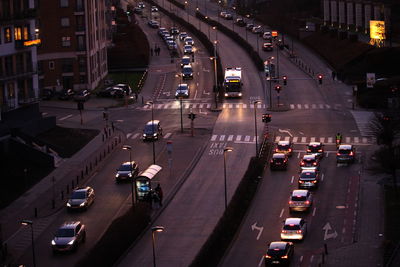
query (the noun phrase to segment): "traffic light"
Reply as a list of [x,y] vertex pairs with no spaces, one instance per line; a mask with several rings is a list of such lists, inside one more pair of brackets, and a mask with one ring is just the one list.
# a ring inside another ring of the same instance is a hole
[[262,122],[266,123],[271,122],[271,114],[266,113],[262,115]]
[[275,89],[277,92],[278,94],[280,92],[282,88],[281,87],[280,85],[276,85],[275,88]]
[[283,77],[283,85],[287,85],[287,77],[285,74]]
[[323,75],[321,74],[318,75],[318,79],[320,86],[322,83]]

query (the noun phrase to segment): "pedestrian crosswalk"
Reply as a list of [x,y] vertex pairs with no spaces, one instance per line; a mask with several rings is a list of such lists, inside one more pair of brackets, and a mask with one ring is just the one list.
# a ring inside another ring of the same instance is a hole
[[371,121],[374,117],[374,113],[373,112],[365,111],[351,111],[351,112],[359,130],[362,136],[369,136],[373,135],[371,133],[370,126],[369,126]]
[[[310,104],[289,104],[289,108],[292,110],[296,109],[301,110],[306,110],[313,109],[311,110],[332,109],[338,109],[342,108],[342,104],[334,104],[330,105],[322,103],[314,103]],[[255,104],[237,103],[223,103],[221,107],[224,109],[253,109],[255,108],[260,109],[264,109],[269,106],[265,104],[261,104],[253,105]],[[181,109],[180,102],[176,101],[175,102],[163,103],[155,103],[152,109]],[[204,108],[209,109],[212,105],[209,103],[189,103],[182,103],[182,109],[200,109]],[[149,105],[144,105],[143,107],[139,107],[138,109],[145,110],[151,110],[153,106]]]
[[[321,142],[328,145],[332,145],[336,143],[335,137],[314,137],[296,136],[292,137],[288,136],[276,136],[273,142],[278,142],[282,140],[290,141],[295,144],[307,144],[311,142]],[[223,142],[246,143],[255,143],[256,139],[256,136],[248,135],[230,135],[220,134],[222,135],[213,134],[210,139],[211,142]],[[371,138],[365,137],[351,136],[347,136],[343,138],[343,143],[355,144],[371,144],[374,140]]]
[[[142,135],[142,133],[129,133],[127,134],[126,135],[126,139],[130,139],[133,140],[137,139],[141,139]],[[172,135],[172,133],[165,133],[161,136],[160,140],[161,138],[163,139],[167,139],[171,137]]]

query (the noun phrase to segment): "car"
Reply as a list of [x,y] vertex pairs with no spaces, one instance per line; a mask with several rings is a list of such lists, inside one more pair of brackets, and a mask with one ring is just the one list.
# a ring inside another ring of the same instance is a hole
[[338,147],[336,156],[337,160],[337,163],[354,163],[356,154],[355,148],[353,145],[349,144],[342,144]]
[[273,170],[285,170],[287,169],[288,161],[288,157],[286,154],[282,153],[274,153],[270,161],[270,169]]
[[189,84],[181,83],[183,84],[178,84],[175,95],[176,98],[182,97],[184,98],[188,98],[189,96],[190,89],[188,85]]
[[66,204],[67,208],[69,211],[74,210],[80,210],[84,209],[86,210],[89,206],[93,204],[95,196],[94,189],[91,187],[88,186],[84,187],[79,187],[73,190],[69,199]]
[[264,31],[262,38],[265,40],[272,40],[272,35],[270,31],[266,31],[265,33]]
[[292,145],[291,141],[285,140],[283,141],[279,141],[276,146],[275,151],[275,153],[283,153],[289,156],[289,157],[292,156],[293,150],[293,143]]
[[292,242],[278,241],[274,241],[269,244],[268,247],[266,254],[264,255],[265,265],[267,266],[279,264],[285,265],[289,265],[293,257],[294,251],[294,245]]
[[193,47],[190,45],[186,45],[185,44],[183,53],[186,54],[193,54]]
[[289,201],[289,211],[290,213],[296,211],[309,211],[313,203],[313,198],[312,194],[309,190],[303,189],[299,189],[297,190],[293,190],[290,196]]
[[255,24],[249,23],[247,23],[246,26],[246,30],[251,31],[253,29],[254,25]]
[[179,33],[179,29],[176,27],[171,27],[170,30],[170,34],[173,35],[178,35]]
[[263,45],[263,51],[273,51],[273,46],[271,42],[264,42]]
[[173,40],[173,38],[167,31],[166,33],[162,35],[163,40],[166,41],[169,39]]
[[225,17],[223,17],[227,20],[233,20],[233,15],[230,13],[226,12]]
[[133,10],[134,13],[137,14],[142,15],[143,13],[143,12],[142,8],[139,7],[135,7]]
[[64,223],[59,227],[54,236],[51,242],[53,253],[71,251],[75,251],[80,243],[84,243],[86,239],[86,226],[79,221],[69,221]]
[[193,46],[194,44],[193,38],[189,36],[185,38],[184,41],[186,45],[190,45]]
[[132,90],[129,84],[125,84],[119,83],[121,84],[117,84],[113,86],[116,87],[123,89],[124,93],[127,95],[131,95],[133,91]]
[[139,2],[138,5],[138,7],[142,9],[145,8],[145,4],[143,2]]
[[143,133],[143,141],[152,140],[150,141],[158,140],[161,135],[162,137],[162,129],[159,120],[154,120],[146,123]]
[[306,170],[302,170],[299,175],[298,182],[298,188],[301,189],[309,189],[316,188],[318,187],[319,179],[319,173],[317,170],[313,169],[308,169]]
[[319,169],[319,165],[320,161],[319,160],[316,156],[315,154],[305,154],[300,162],[300,168],[303,169]]
[[165,33],[163,32],[167,32],[168,34],[168,30],[166,28],[162,27],[161,26],[158,30],[158,34],[161,36]]
[[305,220],[301,218],[287,218],[284,222],[281,232],[281,240],[304,240],[304,238],[307,233],[307,224]]
[[243,27],[247,25],[246,24],[243,18],[237,18],[235,22],[235,25],[236,23],[239,27]]
[[149,26],[153,28],[159,28],[159,22],[155,20],[149,20],[148,23]]
[[190,65],[191,61],[191,58],[188,56],[183,56],[181,60],[181,63],[180,64],[182,69],[184,65]]
[[151,8],[151,12],[158,12],[158,8],[156,6],[152,6]]
[[189,35],[185,32],[180,32],[178,36],[179,40],[182,41]]
[[308,154],[312,154],[316,155],[317,158],[321,160],[322,158],[323,160],[324,150],[324,145],[320,142],[310,142],[307,146],[306,153]]
[[122,181],[126,181],[130,180],[134,178],[138,175],[139,171],[139,169],[138,164],[134,161],[130,161],[132,162],[126,162],[122,163],[118,169],[116,170],[115,179],[117,183]]
[[97,96],[102,97],[114,97],[121,98],[125,96],[125,93],[123,89],[117,86],[112,86],[103,89],[97,92]]
[[43,89],[41,93],[41,99],[44,100],[51,100],[54,96],[55,95],[53,90],[49,89]]
[[185,65],[184,67],[183,65],[182,72],[182,79],[184,80],[189,79],[193,79],[193,71],[191,66],[189,65]]
[[170,35],[169,35],[165,37],[165,42],[168,46],[168,42],[173,41],[174,43],[174,37]]
[[220,17],[225,18],[227,13],[226,11],[221,11],[219,14]]
[[75,94],[75,92],[71,89],[65,89],[61,91],[58,96],[58,99],[63,100],[68,100],[72,98]]
[[168,49],[171,50],[176,50],[178,47],[175,41],[168,40],[167,43]]
[[80,91],[74,95],[74,100],[79,102],[83,102],[88,100],[90,97],[90,92],[87,90],[85,89]]
[[255,26],[251,29],[252,33],[258,34],[262,34],[263,33],[262,26]]

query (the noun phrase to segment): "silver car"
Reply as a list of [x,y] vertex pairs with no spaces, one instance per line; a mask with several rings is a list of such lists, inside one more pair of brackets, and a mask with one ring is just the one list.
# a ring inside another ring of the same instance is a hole
[[281,239],[284,240],[303,240],[307,232],[307,225],[305,220],[301,218],[287,218],[284,222],[281,233]]
[[85,242],[86,236],[86,229],[84,225],[79,221],[74,221],[70,222],[66,222],[60,226],[51,242],[53,253],[59,252],[70,251],[76,250],[79,244]]
[[81,187],[74,189],[68,201],[67,202],[67,206],[68,210],[83,209],[87,209],[94,201],[95,196],[94,189],[88,186],[86,187]]
[[120,182],[124,180],[128,180],[132,179],[137,176],[139,172],[139,168],[137,163],[134,161],[130,162],[125,162],[121,164],[119,168],[118,168],[115,176],[116,182]]
[[293,190],[290,196],[289,201],[289,212],[298,211],[308,211],[311,207],[313,203],[313,197],[310,191],[308,190]]

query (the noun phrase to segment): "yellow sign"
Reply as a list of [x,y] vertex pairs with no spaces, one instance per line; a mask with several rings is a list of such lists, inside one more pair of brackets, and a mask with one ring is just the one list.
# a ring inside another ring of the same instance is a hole
[[370,20],[370,38],[373,39],[383,40],[386,39],[385,36],[385,22],[383,21]]
[[37,45],[41,44],[41,40],[39,39],[35,39],[37,40],[32,40],[26,41],[24,42],[24,46],[28,46],[26,47],[30,46]]

